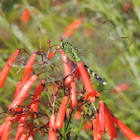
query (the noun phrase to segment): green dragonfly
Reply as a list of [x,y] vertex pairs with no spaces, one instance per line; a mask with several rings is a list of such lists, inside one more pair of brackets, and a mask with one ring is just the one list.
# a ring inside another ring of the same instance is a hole
[[[91,76],[92,77],[103,85],[106,85],[107,83],[102,77],[97,74],[98,73],[102,74],[102,71],[103,73],[105,67],[110,67],[113,61],[115,61],[118,56],[125,51],[124,50],[123,48],[119,48],[119,45],[120,47],[123,40],[124,42],[126,38],[124,37],[117,37],[117,41],[116,38],[112,39],[111,33],[113,26],[110,22],[106,21],[108,22],[104,22],[101,26],[96,29],[98,30],[93,31],[89,34],[80,33],[80,37],[79,38],[79,33],[74,35],[74,39],[66,39],[66,38],[62,36],[61,38],[61,42],[63,42],[57,47],[59,48],[66,54],[69,59],[71,63],[72,68],[70,73],[68,75],[64,75],[63,67],[62,69],[61,67],[61,73],[62,77],[65,77],[69,75],[74,72],[77,67],[76,63],[77,64],[79,62],[83,62],[85,67],[87,71]],[[63,63],[59,52],[57,52],[57,54],[53,57],[59,58],[56,65],[60,67],[61,66],[62,67]],[[116,45],[116,43],[120,43]]]
[[[102,76],[102,72],[103,72],[105,67],[109,67],[115,59],[119,56],[122,51],[120,51],[119,47],[122,42],[122,40],[121,39],[125,40],[123,39],[125,38],[120,38],[116,41],[112,40],[112,35],[110,35],[113,27],[111,23],[107,21],[108,22],[105,22],[99,27],[94,31],[93,31],[89,34],[82,32],[81,32],[79,37],[79,33],[75,33],[72,38],[69,39],[62,36],[61,43],[60,40],[54,40],[55,44],[51,46],[49,43],[49,47],[48,52],[36,51],[35,53],[37,54],[37,58],[33,67],[33,72],[38,75],[39,79],[45,79],[46,83],[50,82],[57,81],[66,77],[73,73],[77,68],[77,63],[82,61],[87,71],[91,76],[92,77],[103,85],[105,85],[108,83],[96,73],[100,73]],[[25,51],[23,51],[17,58],[13,64],[10,65],[15,66],[19,66],[25,67],[28,60],[31,54],[30,54]],[[72,67],[70,73],[66,75],[65,73],[64,75],[63,62],[62,57],[58,49],[59,48],[66,54],[70,61]],[[56,50],[55,54],[54,55],[51,59],[48,58],[49,52]],[[120,43],[116,46],[115,42]]]

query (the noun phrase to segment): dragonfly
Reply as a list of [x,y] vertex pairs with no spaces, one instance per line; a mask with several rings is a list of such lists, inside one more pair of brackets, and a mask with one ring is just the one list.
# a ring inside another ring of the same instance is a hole
[[[60,40],[55,40],[55,45],[49,45],[49,48],[47,52],[41,51],[37,51],[33,53],[36,53],[37,57],[33,66],[33,69],[34,73],[38,75],[39,79],[45,79],[46,83],[57,81],[67,77],[68,76],[74,72],[77,68],[77,64],[79,61],[84,63],[84,65],[88,73],[96,80],[103,85],[106,85],[107,83],[98,73],[103,73],[100,71],[104,71],[104,67],[109,67],[121,52],[119,49],[119,46],[115,46],[115,44],[113,40],[109,38],[111,32],[113,27],[111,23],[107,21],[106,21],[99,27],[94,31],[91,31],[90,35],[83,32],[79,36],[79,33],[74,34],[72,38],[69,39],[62,36],[61,42]],[[17,57],[14,63],[11,64],[12,66],[17,67],[25,67],[28,60],[31,55],[24,48],[19,55],[15,57]],[[72,68],[71,69],[70,73],[66,74],[64,73],[62,56],[61,55],[59,51],[59,49],[63,51],[67,56],[71,63]],[[55,52],[54,56],[50,59],[48,57],[49,53],[55,50]],[[117,42],[121,41],[122,43],[121,39],[125,39],[123,38],[118,38]]]
[[[93,78],[103,85],[105,85],[108,83],[98,74],[96,73],[102,73],[104,69],[105,71],[104,67],[109,67],[111,66],[113,61],[115,61],[118,56],[123,53],[125,49],[124,48],[120,48],[118,47],[123,44],[119,44],[121,43],[127,39],[126,37],[118,37],[116,41],[116,39],[111,39],[111,32],[113,28],[113,25],[108,21],[107,21],[103,23],[102,24],[101,26],[96,29],[98,30],[93,31],[92,30],[90,34],[84,34],[84,32],[80,34],[80,38],[79,35],[79,33],[74,35],[74,39],[71,39],[73,41],[69,41],[70,39],[64,39],[66,38],[62,36],[61,43],[58,48],[64,52],[67,56],[71,63],[73,67],[71,71],[72,73],[77,67],[76,63],[77,64],[79,62],[83,62],[86,70]],[[60,64],[58,61],[58,65],[62,65],[62,61]],[[116,43],[121,42],[116,46],[115,42]],[[81,36],[83,37],[81,40]]]

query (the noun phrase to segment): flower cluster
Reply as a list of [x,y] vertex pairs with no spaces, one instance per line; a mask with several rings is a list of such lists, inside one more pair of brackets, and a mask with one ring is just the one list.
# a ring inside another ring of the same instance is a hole
[[[70,61],[65,53],[61,50],[57,48],[48,54],[46,59],[50,60],[55,56],[56,50],[61,54],[61,58],[63,62],[63,66],[64,75],[67,75],[64,80],[64,84],[59,84],[62,82],[50,83],[56,94],[51,94],[53,101],[49,99],[48,106],[49,114],[44,111],[39,111],[38,107],[41,102],[40,97],[43,90],[45,90],[48,94],[46,83],[45,85],[46,79],[42,78],[36,87],[33,95],[29,95],[29,91],[35,82],[38,80],[39,74],[37,74],[33,71],[33,67],[36,61],[36,56],[42,52],[37,51],[32,54],[26,64],[21,80],[17,84],[14,96],[14,100],[8,107],[4,123],[0,127],[0,134],[1,140],[9,140],[9,133],[12,126],[15,122],[18,122],[18,125],[15,139],[18,140],[30,139],[32,140],[37,133],[42,133],[42,136],[48,135],[49,140],[66,139],[70,138],[70,132],[72,120],[74,118],[79,119],[81,115],[86,121],[88,119],[89,122],[85,124],[85,127],[89,129],[93,129],[93,140],[101,140],[104,134],[108,133],[110,140],[112,140],[117,137],[117,133],[115,125],[121,130],[128,139],[135,140],[140,140],[140,137],[138,136],[116,117],[112,115],[107,106],[100,98],[100,93],[95,90],[90,80],[90,77],[85,68],[82,62],[78,62],[77,67],[75,71],[71,73],[72,66]],[[0,74],[0,88],[2,88],[4,84],[12,65],[17,58],[24,52],[27,50],[21,49],[17,49],[11,56],[7,61],[5,66]],[[78,92],[76,88],[77,84],[75,79],[80,80],[80,76],[82,79],[84,88],[82,92]],[[31,99],[31,103],[26,106],[27,107],[22,106],[23,102],[28,99]],[[45,122],[37,121],[37,117],[38,118],[42,116],[45,116]],[[84,130],[86,128],[82,127],[83,123],[82,123],[77,134],[77,138],[81,130]],[[99,109],[96,109],[93,103],[98,101],[99,105]],[[64,93],[60,92],[64,88]],[[91,113],[89,113],[89,109],[92,109]],[[64,131],[61,131],[62,126]],[[43,66],[43,63],[39,64]],[[50,44],[50,41],[47,42]],[[47,69],[45,72],[47,73]]]

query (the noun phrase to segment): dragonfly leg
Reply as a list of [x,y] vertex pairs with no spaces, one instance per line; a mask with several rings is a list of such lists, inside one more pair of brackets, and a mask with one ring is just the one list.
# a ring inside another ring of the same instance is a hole
[[89,68],[87,65],[84,65],[84,66],[88,73],[89,73],[94,77],[96,77],[94,78],[102,84],[102,85],[106,85],[107,83],[98,75],[91,70]]

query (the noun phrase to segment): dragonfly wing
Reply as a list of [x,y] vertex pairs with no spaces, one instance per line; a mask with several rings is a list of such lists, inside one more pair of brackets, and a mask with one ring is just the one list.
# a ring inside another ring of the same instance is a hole
[[77,67],[78,66],[74,65],[74,61],[72,64],[71,62],[71,68],[69,73],[68,71],[67,75],[65,71],[64,65],[67,65],[68,61],[67,60],[63,60],[62,57],[62,56],[59,51],[56,51],[55,55],[51,58],[49,62],[51,64],[49,65],[44,65],[46,66],[42,67],[41,71],[39,68],[34,68],[35,75],[36,74],[37,74],[40,80],[41,79],[45,79],[46,83],[54,82],[62,79],[65,78],[75,71],[75,70]]
[[14,67],[25,67],[28,60],[29,60],[30,56],[30,54],[24,49],[20,49],[20,51],[18,55],[13,56],[13,58],[17,57],[16,58],[14,62],[9,62],[10,65]]
[[9,64],[14,67],[26,67],[26,65],[29,60],[31,56],[31,55],[35,54],[36,56],[36,58],[34,62],[33,67],[44,67],[46,65],[50,65],[51,62],[52,64],[55,60],[50,62],[47,58],[47,53],[42,51],[35,51],[34,53],[30,54],[24,49],[21,49],[19,54],[12,57],[16,57],[15,61]]
[[[113,66],[114,63],[117,63],[118,59],[117,58],[122,56],[126,50],[127,49],[123,47],[125,46],[130,46],[128,44],[126,45],[126,42],[128,42],[128,39],[123,37],[122,38],[116,33],[112,31],[113,26],[109,21],[105,22],[95,30],[94,31],[90,31],[90,33],[85,33],[85,31],[84,30],[80,30],[79,37],[76,33],[75,36],[76,36],[74,40],[71,42],[72,44],[78,52],[79,57],[81,58],[88,67],[100,76],[102,77],[102,75],[106,74],[107,71],[108,73],[109,68]],[[122,63],[120,59],[119,66],[125,67],[123,61]]]

